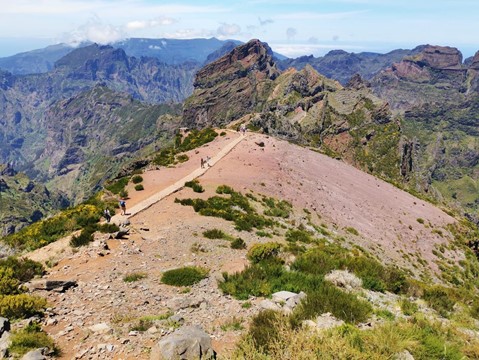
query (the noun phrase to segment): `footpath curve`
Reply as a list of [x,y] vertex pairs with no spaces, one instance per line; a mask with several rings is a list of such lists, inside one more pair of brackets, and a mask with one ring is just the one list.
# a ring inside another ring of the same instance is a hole
[[208,168],[213,166],[235,148],[247,135],[242,135],[230,142],[225,146],[213,157],[209,160],[209,165],[204,168],[199,168],[177,181],[173,184],[158,192],[146,199],[141,201],[128,209],[126,215],[115,214],[112,218],[112,222],[120,223],[126,219],[130,218],[142,211],[144,211],[164,198],[184,187],[185,182],[191,181],[199,177],[208,171]]

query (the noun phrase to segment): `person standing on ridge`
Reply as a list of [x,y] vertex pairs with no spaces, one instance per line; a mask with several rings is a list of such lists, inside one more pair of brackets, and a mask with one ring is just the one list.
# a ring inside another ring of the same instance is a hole
[[119,203],[121,210],[121,215],[126,215],[126,202],[124,200],[120,200]]

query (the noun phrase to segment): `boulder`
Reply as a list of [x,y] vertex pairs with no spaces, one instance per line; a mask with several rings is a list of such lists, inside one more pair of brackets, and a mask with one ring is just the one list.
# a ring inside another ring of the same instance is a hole
[[48,355],[50,352],[51,351],[47,348],[42,348],[38,349],[30,351],[24,355],[21,359],[22,360],[44,360],[49,359]]
[[186,326],[165,337],[161,340],[152,349],[150,357],[150,360],[173,360],[216,359],[216,354],[211,345],[211,338],[204,330],[197,326]]
[[54,291],[59,292],[64,292],[70,288],[78,286],[77,282],[74,280],[55,280],[37,279],[39,280],[34,280],[25,284],[29,291],[32,292],[38,290]]
[[355,275],[356,274],[351,273],[346,270],[334,270],[325,276],[325,280],[330,282],[339,287],[343,288],[348,291],[362,289],[362,280]]
[[9,332],[8,331],[4,331],[0,338],[0,359],[3,359],[7,357],[8,355],[8,348],[10,347],[11,343],[11,336]]
[[99,323],[94,325],[93,325],[88,328],[91,331],[96,334],[108,334],[112,332],[112,330],[110,326],[108,324],[104,323]]

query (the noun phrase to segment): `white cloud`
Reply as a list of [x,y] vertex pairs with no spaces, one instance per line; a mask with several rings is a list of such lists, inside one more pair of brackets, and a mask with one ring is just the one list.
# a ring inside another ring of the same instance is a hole
[[222,23],[220,27],[217,29],[216,33],[219,38],[229,38],[229,37],[237,35],[241,33],[241,28],[240,26],[236,24],[232,24]]
[[209,30],[201,29],[193,29],[189,28],[191,29],[180,29],[174,32],[166,32],[164,35],[165,38],[178,39],[191,39],[195,38],[210,37],[215,35]]
[[112,25],[103,23],[98,17],[94,17],[88,22],[70,33],[64,34],[62,41],[69,44],[77,44],[86,41],[95,42],[101,44],[106,44],[124,39],[127,36],[122,27],[116,27]]
[[129,30],[137,30],[151,28],[161,26],[171,25],[177,22],[177,20],[173,18],[169,17],[159,17],[154,19],[143,21],[132,21],[127,23],[126,28]]

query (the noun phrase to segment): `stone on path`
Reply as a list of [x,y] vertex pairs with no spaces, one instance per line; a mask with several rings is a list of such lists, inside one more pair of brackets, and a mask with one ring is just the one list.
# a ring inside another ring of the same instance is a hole
[[38,280],[34,280],[27,283],[25,285],[29,290],[31,292],[38,290],[54,291],[59,292],[64,292],[70,288],[78,286],[76,280],[52,280],[40,279]]

